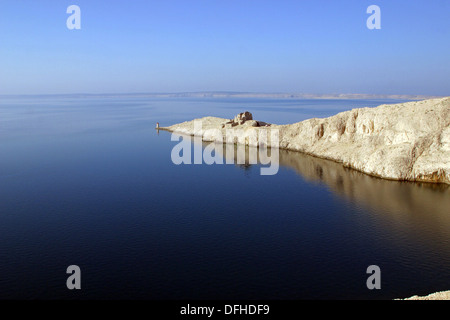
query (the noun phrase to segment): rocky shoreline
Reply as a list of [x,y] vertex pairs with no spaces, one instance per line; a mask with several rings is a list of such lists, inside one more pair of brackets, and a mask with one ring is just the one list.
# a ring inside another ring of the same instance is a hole
[[417,295],[404,299],[396,299],[399,300],[450,300],[450,291],[442,291],[434,293],[433,293],[426,296],[417,296]]
[[[204,141],[229,142],[226,138],[226,130],[235,130],[239,134],[233,142],[257,146],[260,144],[248,138],[250,130],[256,131],[276,129],[279,137],[279,148],[306,153],[318,157],[342,163],[346,167],[352,168],[370,175],[392,180],[428,182],[450,184],[450,97],[442,98],[379,106],[375,108],[358,108],[323,119],[315,118],[288,125],[279,125],[253,120],[252,114],[247,112],[240,114],[233,119],[206,117],[166,127],[160,127],[159,129],[188,135],[201,136]],[[201,121],[201,128],[196,127],[193,123]],[[266,144],[269,147],[273,145],[270,141]],[[217,132],[222,132],[221,136],[217,137]]]

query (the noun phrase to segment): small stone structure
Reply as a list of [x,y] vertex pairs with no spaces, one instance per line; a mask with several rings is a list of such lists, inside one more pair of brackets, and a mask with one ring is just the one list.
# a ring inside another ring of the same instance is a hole
[[228,121],[224,123],[223,122],[222,128],[229,127],[233,127],[239,125],[245,125],[254,127],[269,126],[270,126],[270,124],[260,121],[253,120],[253,118],[252,113],[246,111],[242,113],[240,113],[234,117],[234,119]]
[[245,122],[249,120],[253,120],[253,117],[251,113],[247,111],[244,112],[239,114],[235,116],[233,122],[237,125],[241,125],[245,123]]

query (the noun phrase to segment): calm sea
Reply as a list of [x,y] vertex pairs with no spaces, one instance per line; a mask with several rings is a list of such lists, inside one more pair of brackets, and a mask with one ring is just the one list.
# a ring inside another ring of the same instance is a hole
[[[177,144],[168,132],[157,132],[154,128],[157,121],[164,126],[208,115],[230,118],[248,109],[256,119],[281,124],[291,123],[314,117],[324,117],[357,107],[371,107],[396,101],[366,100],[315,100],[154,98],[131,96],[64,96],[0,97],[0,299],[353,299],[390,299],[450,289],[450,188],[438,185],[384,181],[344,168],[339,164],[292,152],[280,151],[280,171],[274,176],[260,176],[260,165],[174,165],[171,160],[171,150]],[[375,264],[381,269],[381,290],[368,290],[366,268]],[[77,264],[81,270],[81,290],[68,290],[66,268]]]

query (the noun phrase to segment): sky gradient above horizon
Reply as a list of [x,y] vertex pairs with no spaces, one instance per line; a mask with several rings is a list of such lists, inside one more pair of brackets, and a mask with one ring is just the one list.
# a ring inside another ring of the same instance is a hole
[[[450,0],[417,1],[365,0],[268,1],[232,0],[151,1],[137,0],[131,1],[77,0],[63,1],[1,0],[0,5],[0,94],[116,93],[210,91],[283,92],[328,94],[333,93],[450,95]],[[70,30],[66,27],[67,7],[74,4],[81,8],[81,30]],[[381,8],[381,30],[370,30],[366,27],[367,7],[374,4]]]

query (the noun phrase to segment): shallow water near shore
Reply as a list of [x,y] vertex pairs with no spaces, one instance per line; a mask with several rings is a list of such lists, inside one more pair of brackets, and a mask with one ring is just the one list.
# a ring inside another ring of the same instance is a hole
[[[177,143],[168,132],[154,130],[156,121],[165,126],[208,115],[229,118],[248,109],[259,120],[280,124],[294,123],[312,117],[326,117],[349,109],[403,101],[357,100],[231,99],[155,98],[140,96],[41,96],[37,97],[0,97],[0,299],[354,299],[393,299],[450,289],[450,188],[445,185],[410,183],[382,180],[345,168],[340,164],[298,153],[280,150],[280,169],[275,176],[260,176],[261,165],[174,165],[171,160],[171,150]],[[66,268],[72,264],[80,266],[82,274],[82,290],[72,292],[66,288]],[[378,265],[381,270],[381,290],[369,290],[366,286],[368,265]]]

